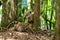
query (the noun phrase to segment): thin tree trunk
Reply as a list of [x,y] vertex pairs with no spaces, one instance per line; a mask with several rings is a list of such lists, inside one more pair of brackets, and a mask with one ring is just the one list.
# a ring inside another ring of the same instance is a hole
[[33,12],[33,8],[34,4],[33,6],[33,0],[31,0],[30,5]]
[[34,22],[33,25],[36,29],[37,27],[37,31],[39,26],[40,26],[40,0],[34,0],[35,3],[34,8],[34,13],[33,18]]
[[20,15],[21,17],[22,9],[22,0],[20,0],[20,4],[21,2],[20,7]]
[[56,0],[57,5],[56,6],[56,12],[57,10],[56,15],[56,29],[55,32],[56,30],[55,34],[56,32],[55,36],[55,40],[60,40],[60,0]]

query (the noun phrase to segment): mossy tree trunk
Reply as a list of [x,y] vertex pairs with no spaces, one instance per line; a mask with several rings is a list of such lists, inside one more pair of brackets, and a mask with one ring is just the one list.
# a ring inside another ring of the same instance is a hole
[[34,11],[33,20],[33,22],[34,20],[33,25],[35,29],[36,27],[37,31],[40,26],[40,0],[34,0],[35,4],[34,5]]
[[17,7],[18,1],[19,0],[12,0],[11,3],[11,12],[13,20],[17,20],[18,10],[17,11],[18,7],[17,9],[18,5]]
[[17,7],[18,0],[5,0],[3,1],[2,14],[2,18],[1,25],[2,27],[6,27],[12,19],[15,20],[17,20],[17,13],[18,15],[17,10],[18,12]]
[[19,16],[21,16],[22,10],[22,0],[19,0],[20,5],[19,3],[19,5],[20,11]]
[[3,2],[2,13],[2,18],[1,25],[2,27],[6,27],[8,23],[8,13],[7,4],[7,0],[4,0]]
[[30,5],[33,12],[34,7],[33,2],[33,0],[31,0]]
[[57,2],[56,7],[56,24],[55,35],[55,40],[60,40],[60,0],[56,0],[56,4]]

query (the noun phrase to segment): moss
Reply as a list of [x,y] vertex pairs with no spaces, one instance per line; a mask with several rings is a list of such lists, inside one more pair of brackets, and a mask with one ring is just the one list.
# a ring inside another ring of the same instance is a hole
[[6,24],[2,23],[1,26],[2,27],[7,27],[8,24]]
[[40,30],[38,25],[33,25],[32,28],[34,31],[39,31]]

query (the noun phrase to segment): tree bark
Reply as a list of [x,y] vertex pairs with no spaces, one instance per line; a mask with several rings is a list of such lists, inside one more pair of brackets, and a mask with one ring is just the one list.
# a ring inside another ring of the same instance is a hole
[[18,11],[20,11],[18,15],[19,17],[23,16],[21,15],[22,11],[22,0],[18,0],[18,7],[20,10]]
[[6,27],[8,23],[8,11],[7,4],[7,0],[5,1],[6,0],[3,1],[2,12],[2,18],[1,25],[2,27]]
[[12,0],[11,3],[11,12],[13,20],[17,20],[18,11],[16,10],[18,9],[17,6],[18,0]]
[[33,12],[33,7],[34,9],[33,5],[34,6],[33,4],[33,0],[31,0],[30,5]]
[[60,40],[60,0],[57,1],[57,0],[56,1],[56,5],[57,3],[56,8],[56,24],[55,35],[55,40]]
[[7,27],[7,26],[12,19],[15,20],[17,20],[17,14],[18,16],[17,10],[17,6],[18,0],[4,0],[3,2],[2,13],[2,17],[1,26],[3,27]]
[[38,30],[39,25],[40,27],[40,0],[34,0],[35,4],[34,5],[34,12],[33,19],[34,21],[33,26]]

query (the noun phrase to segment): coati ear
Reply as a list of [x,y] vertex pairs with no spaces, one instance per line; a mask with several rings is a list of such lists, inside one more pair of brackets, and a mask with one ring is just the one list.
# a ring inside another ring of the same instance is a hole
[[0,0],[0,5],[1,7],[2,3]]

